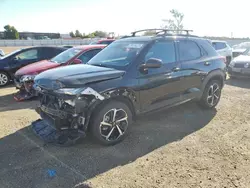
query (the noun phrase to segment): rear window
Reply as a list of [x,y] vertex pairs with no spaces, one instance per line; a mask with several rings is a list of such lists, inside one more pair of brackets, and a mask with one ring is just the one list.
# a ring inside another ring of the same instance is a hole
[[226,43],[220,42],[213,42],[212,45],[213,43],[213,47],[217,50],[223,49],[227,47]]

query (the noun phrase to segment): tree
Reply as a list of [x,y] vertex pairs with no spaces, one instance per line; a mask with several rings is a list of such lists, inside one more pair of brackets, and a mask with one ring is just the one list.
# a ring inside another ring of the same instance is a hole
[[107,33],[103,31],[96,31],[92,34],[94,34],[94,36],[102,38],[106,38],[107,37]]
[[73,38],[75,38],[75,35],[73,31],[72,31],[68,34]]
[[165,19],[161,20],[164,22],[163,28],[168,29],[177,30],[177,33],[180,33],[179,30],[182,30],[184,26],[183,25],[184,14],[175,9],[174,9],[170,10],[170,11],[172,18],[170,19]]
[[80,30],[76,30],[75,33],[75,37],[77,37],[82,38],[82,34],[78,31]]
[[16,30],[14,26],[13,26],[8,25],[4,26],[5,31],[4,29],[4,38],[7,39],[19,39],[19,34],[17,30]]

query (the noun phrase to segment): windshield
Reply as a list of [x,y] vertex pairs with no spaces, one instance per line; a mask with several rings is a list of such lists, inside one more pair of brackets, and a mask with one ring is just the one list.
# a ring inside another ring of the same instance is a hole
[[53,62],[60,63],[60,64],[65,63],[72,58],[82,51],[83,50],[75,48],[71,48],[59,54],[50,60]]
[[88,64],[104,66],[110,67],[114,66],[119,67],[123,67],[129,64],[133,61],[145,44],[145,42],[140,42],[124,41],[120,41],[118,42],[114,42],[112,43],[107,47],[91,59],[88,63]]

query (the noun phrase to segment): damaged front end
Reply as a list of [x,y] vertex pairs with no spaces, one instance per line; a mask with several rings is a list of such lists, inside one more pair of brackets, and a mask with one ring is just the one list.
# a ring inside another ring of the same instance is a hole
[[36,112],[41,115],[41,120],[36,121],[32,123],[33,130],[46,142],[48,142],[60,145],[69,145],[74,143],[85,135],[90,117],[91,111],[91,106],[98,101],[104,100],[104,96],[103,96],[91,88],[90,87],[75,89],[69,89],[65,88],[54,90],[45,90],[35,85],[34,88],[39,92],[40,98],[40,106],[37,107]]
[[38,96],[38,92],[33,88],[34,80],[34,79],[36,75],[24,75],[19,79],[15,79],[15,84],[17,89],[19,89],[19,91],[15,94],[14,95],[14,99],[19,102],[22,101],[30,99],[34,97]]

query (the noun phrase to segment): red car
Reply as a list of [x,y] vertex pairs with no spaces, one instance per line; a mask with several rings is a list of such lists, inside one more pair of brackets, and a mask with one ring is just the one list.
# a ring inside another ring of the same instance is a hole
[[37,95],[37,94],[33,88],[33,81],[36,75],[46,70],[62,66],[65,66],[73,64],[77,64],[86,63],[99,52],[104,48],[107,46],[105,45],[82,45],[84,46],[79,46],[71,48],[59,54],[53,58],[49,60],[45,60],[34,63],[21,68],[15,74],[14,79],[16,87],[16,88],[20,90],[20,91],[15,94],[14,98],[16,101],[20,101],[31,98]]
[[90,45],[97,44],[103,44],[108,45],[115,41],[115,39],[100,39],[102,40],[95,41],[90,43]]

